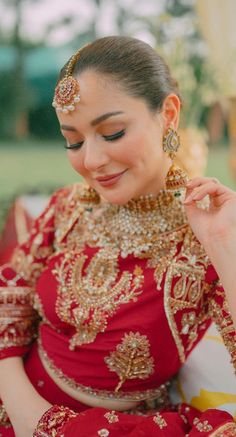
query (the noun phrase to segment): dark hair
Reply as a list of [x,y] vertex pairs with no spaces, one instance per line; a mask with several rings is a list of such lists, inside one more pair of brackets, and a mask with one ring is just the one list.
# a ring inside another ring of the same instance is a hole
[[[151,110],[162,109],[163,102],[167,95],[174,93],[180,97],[177,83],[172,77],[168,66],[164,60],[153,48],[143,41],[131,37],[123,36],[108,36],[96,40],[82,49],[78,60],[75,64],[73,70],[73,77],[87,70],[93,70],[106,76],[110,76],[132,96],[145,100]],[[68,63],[61,70],[60,80],[64,77]]]

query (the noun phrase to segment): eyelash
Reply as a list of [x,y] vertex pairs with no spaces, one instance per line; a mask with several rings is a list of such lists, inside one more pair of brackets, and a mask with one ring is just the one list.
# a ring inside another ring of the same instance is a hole
[[[107,141],[115,141],[119,139],[124,136],[125,132],[125,129],[124,129],[120,131],[115,133],[115,134],[107,136],[103,136],[103,138]],[[81,143],[77,143],[69,145],[65,145],[64,147],[68,150],[77,150],[81,148],[83,144],[83,142],[79,142]]]

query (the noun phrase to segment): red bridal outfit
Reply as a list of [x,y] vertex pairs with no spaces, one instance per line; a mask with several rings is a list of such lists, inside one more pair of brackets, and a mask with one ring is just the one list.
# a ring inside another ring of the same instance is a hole
[[[78,185],[57,191],[52,197],[49,205],[33,226],[29,240],[15,251],[11,264],[2,266],[0,277],[0,313],[1,357],[24,356],[25,371],[40,395],[53,405],[42,417],[33,436],[81,437],[188,436],[236,436],[236,425],[229,413],[213,409],[201,412],[187,405],[171,406],[168,399],[168,383],[178,371],[191,351],[200,340],[213,318],[218,326],[236,368],[235,333],[223,290],[209,259],[188,225],[182,204],[175,196],[163,191],[157,197],[146,196],[123,206],[102,203],[94,190]],[[94,399],[95,408],[82,403],[61,389],[54,381],[52,374],[70,389]],[[136,407],[125,411],[96,407],[96,399],[101,399],[105,407],[107,402],[136,402]],[[2,405],[0,434],[4,436],[15,436]]]
[[1,265],[7,262],[11,257],[15,247],[23,241],[24,241],[27,235],[27,231],[32,227],[33,217],[29,214],[22,201],[21,198],[17,198],[12,204],[6,217],[5,224],[3,229],[0,233],[0,263]]

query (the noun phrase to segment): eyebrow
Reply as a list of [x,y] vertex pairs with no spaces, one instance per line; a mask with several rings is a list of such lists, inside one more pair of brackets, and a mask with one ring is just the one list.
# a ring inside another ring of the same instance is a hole
[[[116,111],[114,112],[109,112],[102,115],[96,118],[90,122],[91,126],[95,126],[111,117],[125,113],[122,111]],[[75,127],[67,125],[62,124],[60,127],[62,131],[63,130],[64,130],[76,132],[77,130]]]

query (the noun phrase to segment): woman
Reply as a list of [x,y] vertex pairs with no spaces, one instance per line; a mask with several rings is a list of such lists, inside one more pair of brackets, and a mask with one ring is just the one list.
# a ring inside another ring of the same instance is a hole
[[[6,424],[0,429],[3,436],[15,435],[20,437],[37,436],[169,436],[236,435],[236,426],[231,416],[224,411],[211,410],[201,413],[188,405],[169,406],[167,383],[177,372],[206,330],[212,318],[216,321],[236,366],[235,331],[225,298],[225,293],[236,326],[233,268],[236,251],[236,194],[213,179],[199,178],[187,183],[187,194],[183,205],[178,195],[187,178],[171,164],[179,145],[177,132],[180,109],[180,99],[177,86],[163,60],[146,43],[127,37],[107,37],[98,40],[76,53],[63,69],[55,92],[54,103],[70,164],[87,181],[88,187],[77,185],[59,190],[52,197],[48,207],[36,222],[27,243],[16,250],[10,266],[3,266],[1,273],[1,331],[0,393],[4,405],[2,419]],[[203,208],[197,203],[210,195],[210,206]],[[11,421],[9,425],[5,409]]]

